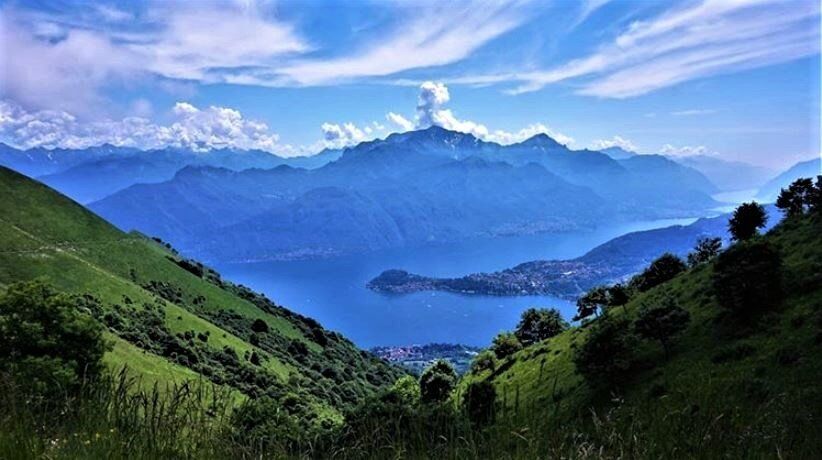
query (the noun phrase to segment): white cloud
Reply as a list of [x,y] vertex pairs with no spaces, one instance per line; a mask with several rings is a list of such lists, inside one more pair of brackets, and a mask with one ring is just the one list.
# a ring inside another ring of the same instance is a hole
[[686,146],[676,147],[670,144],[665,144],[660,151],[663,155],[672,156],[681,156],[708,155],[714,155],[717,153],[713,151],[702,145],[696,146]]
[[576,141],[571,137],[555,131],[546,125],[540,123],[536,123],[530,125],[515,132],[508,132],[501,130],[495,131],[486,139],[505,145],[521,142],[534,136],[540,134],[546,134],[561,144],[568,146]]
[[401,23],[390,33],[373,41],[361,51],[337,58],[317,60],[305,60],[277,69],[264,70],[248,81],[263,84],[281,85],[291,83],[301,85],[322,85],[359,78],[388,76],[406,70],[445,65],[462,60],[488,42],[517,27],[528,18],[517,1],[496,1],[495,2],[439,3],[432,7],[421,7],[416,4],[401,12],[402,16],[410,19]]
[[458,132],[469,133],[480,139],[505,144],[517,143],[539,134],[547,134],[559,142],[566,145],[573,143],[574,139],[556,131],[541,123],[534,123],[515,132],[510,132],[503,130],[492,131],[483,124],[469,120],[460,119],[449,109],[444,107],[450,100],[450,94],[446,85],[440,82],[426,81],[421,84],[416,110],[415,125],[406,118],[393,112],[388,113],[387,118],[404,130],[408,130],[415,126],[419,128],[426,128],[433,125]]
[[420,85],[420,93],[418,98],[417,111],[417,126],[424,128],[437,123],[438,114],[442,111],[442,106],[450,100],[450,95],[448,89],[444,84],[431,81],[426,81]]
[[547,85],[567,80],[585,78],[577,94],[613,98],[633,97],[690,80],[776,64],[819,53],[820,48],[819,2],[794,2],[779,0],[734,1],[728,0],[703,0],[672,8],[655,17],[633,23],[612,41],[601,44],[594,52],[574,59],[555,67],[542,70],[481,75],[469,75],[449,80],[461,84],[485,84],[518,82],[517,86],[505,92],[519,94],[538,90]]
[[217,148],[259,149],[274,153],[291,152],[293,147],[280,145],[278,135],[270,131],[265,123],[244,118],[239,111],[229,108],[213,106],[201,109],[185,102],[177,103],[173,109],[174,121],[167,125],[158,125],[145,118],[130,117],[119,120],[109,120],[93,122],[82,122],[68,112],[49,110],[30,112],[8,102],[0,102],[0,137],[17,147],[24,148],[40,147],[85,148],[105,143],[149,149],[168,147],[182,147],[200,151]]
[[674,116],[691,116],[706,115],[716,113],[716,110],[712,109],[688,109],[686,110],[673,111],[669,113]]
[[66,30],[53,23],[39,22],[30,28],[20,27],[21,19],[7,7],[0,9],[0,70],[0,97],[11,99],[27,108],[68,110],[77,113],[88,113],[91,107],[100,106],[103,100],[99,95],[99,88],[142,72],[139,60],[132,52],[117,45],[102,34],[82,29]]
[[618,147],[631,152],[636,152],[637,148],[633,142],[620,136],[616,135],[611,139],[606,139],[594,140],[591,145],[591,150],[600,150],[609,148],[614,147]]
[[394,124],[399,127],[400,131],[404,132],[409,131],[414,129],[414,123],[401,115],[393,112],[389,112],[386,116],[386,120],[387,119]]
[[279,57],[310,51],[310,46],[294,30],[292,26],[266,17],[252,9],[205,7],[199,3],[188,8],[180,8],[178,4],[162,12],[165,22],[161,32],[140,37],[146,41],[127,46],[145,58],[150,69],[160,75],[171,78],[189,79],[207,82],[227,81],[231,75],[242,75],[249,69],[280,64]]
[[321,128],[326,147],[331,148],[340,148],[357,144],[367,139],[367,134],[352,123],[335,124],[333,123],[324,123]]

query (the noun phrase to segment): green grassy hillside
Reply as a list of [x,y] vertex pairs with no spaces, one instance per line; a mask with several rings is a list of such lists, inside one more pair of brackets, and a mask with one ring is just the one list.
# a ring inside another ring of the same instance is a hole
[[761,239],[773,245],[782,256],[782,284],[785,298],[780,306],[766,305],[765,311],[748,319],[726,313],[717,302],[711,285],[715,262],[693,268],[666,283],[634,296],[625,307],[614,307],[606,314],[612,319],[634,320],[643,307],[657,305],[668,298],[690,313],[690,323],[674,343],[668,358],[658,343],[640,340],[632,351],[634,364],[624,384],[594,388],[575,368],[574,355],[601,318],[529,347],[498,363],[496,370],[466,375],[457,391],[464,391],[471,382],[491,381],[497,391],[497,424],[490,429],[500,450],[514,456],[551,452],[574,457],[620,456],[653,458],[718,457],[812,458],[822,450],[822,388],[819,384],[822,373],[822,221],[821,216],[799,216],[782,222]]
[[324,329],[314,320],[295,314],[246,288],[224,281],[215,272],[195,262],[184,260],[168,246],[138,234],[125,234],[76,203],[45,186],[8,169],[0,168],[0,277],[0,287],[16,282],[40,279],[65,292],[84,296],[87,307],[108,327],[108,335],[114,346],[104,359],[113,369],[126,365],[147,383],[202,379],[235,389],[244,395],[265,395],[280,399],[290,394],[300,397],[319,424],[340,421],[342,411],[395,380],[402,373],[355,346],[339,334]]

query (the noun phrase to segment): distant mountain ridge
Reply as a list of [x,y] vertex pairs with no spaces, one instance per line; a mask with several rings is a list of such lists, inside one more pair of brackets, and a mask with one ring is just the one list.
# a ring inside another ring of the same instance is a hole
[[239,171],[203,166],[185,166],[166,182],[131,186],[90,205],[92,209],[124,229],[136,229],[163,238],[193,255],[208,260],[233,261],[319,257],[436,241],[499,235],[568,231],[595,227],[605,220],[648,219],[698,214],[717,205],[709,196],[716,188],[698,172],[660,157],[616,161],[597,151],[573,151],[542,134],[518,144],[504,146],[435,126],[427,129],[389,135],[386,139],[366,142],[344,149],[337,160],[310,171],[287,166]]
[[286,158],[259,150],[214,149],[201,152],[178,148],[169,148],[150,150],[114,146],[109,144],[83,149],[50,149],[37,148],[26,150],[19,150],[0,143],[0,164],[42,181],[81,203],[87,203],[101,199],[115,192],[136,184],[157,183],[172,179],[179,170],[187,166],[213,166],[237,171],[252,168],[268,169],[283,165],[312,169],[335,160],[343,153],[339,150],[326,149],[316,155]]
[[678,173],[685,168],[673,163],[666,166],[677,176],[666,182],[668,202],[655,207],[646,185],[649,181],[647,170],[633,172],[603,154],[590,151],[573,152],[545,135],[509,147],[483,141],[471,135],[433,127],[423,130],[397,134],[344,149],[338,160],[311,171],[282,167],[233,173],[209,168],[187,167],[170,180],[160,184],[130,187],[90,206],[123,228],[134,228],[160,236],[206,259],[285,258],[332,255],[428,241],[445,241],[457,238],[549,231],[563,231],[596,226],[598,217],[627,215],[647,217],[692,212],[716,205],[707,195],[713,190],[709,182]]
[[756,189],[765,183],[774,173],[771,169],[738,161],[729,161],[710,155],[694,155],[682,157],[673,158],[674,161],[694,169],[700,172],[723,191],[734,191]]
[[797,163],[785,171],[781,173],[763,185],[757,193],[757,198],[764,201],[775,201],[781,189],[787,187],[795,180],[799,178],[806,177],[814,178],[822,174],[822,159],[818,158]]

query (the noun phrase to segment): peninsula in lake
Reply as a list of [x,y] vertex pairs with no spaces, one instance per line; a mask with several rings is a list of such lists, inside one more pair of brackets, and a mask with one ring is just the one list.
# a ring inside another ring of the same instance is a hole
[[489,273],[475,273],[453,278],[439,278],[410,273],[401,269],[388,269],[367,283],[368,289],[389,294],[404,294],[422,291],[443,291],[469,295],[519,296],[538,295],[550,295],[570,299],[574,299],[594,286],[621,281],[640,271],[656,258],[667,252],[682,256],[689,252],[701,237],[721,237],[724,243],[728,241],[727,228],[728,214],[715,217],[699,219],[688,225],[678,225],[657,229],[628,233],[596,247],[579,257],[566,260],[538,260],[526,262],[507,269]]

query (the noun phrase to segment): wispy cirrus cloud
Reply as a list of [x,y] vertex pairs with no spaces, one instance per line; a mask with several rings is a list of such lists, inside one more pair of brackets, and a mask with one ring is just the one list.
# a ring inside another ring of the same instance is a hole
[[299,60],[276,69],[263,69],[248,78],[248,82],[277,86],[289,84],[304,85],[322,85],[372,77],[382,77],[413,69],[441,66],[463,60],[483,45],[522,24],[528,17],[521,7],[520,2],[501,1],[492,2],[442,3],[431,7],[415,8],[405,11],[410,19],[401,22],[390,32],[373,40],[361,50],[326,59],[311,59]]
[[671,115],[676,116],[694,116],[714,114],[718,111],[714,109],[686,109],[684,110],[679,110],[670,112]]
[[627,29],[610,41],[602,44],[593,52],[554,67],[542,70],[469,76],[448,80],[452,83],[481,84],[515,82],[516,86],[506,91],[512,95],[535,91],[551,84],[567,81],[575,82],[578,94],[610,98],[625,98],[637,96],[689,80],[781,63],[819,53],[819,20],[820,8],[818,2],[794,2],[779,0],[730,1],[726,0],[704,0],[696,4],[673,8],[655,17],[631,23]]
[[222,83],[276,87],[329,85],[384,77],[410,70],[441,66],[461,61],[489,42],[516,28],[528,19],[522,0],[460,3],[425,3],[417,5],[384,5],[385,10],[393,10],[393,25],[368,34],[343,47],[320,50],[323,57],[317,57],[317,46],[299,30],[298,24],[279,17],[275,8],[259,6],[256,2],[201,2],[195,3],[167,2],[127,5],[133,9],[127,10],[113,4],[84,4],[46,10],[27,9],[24,5],[3,6],[0,10],[2,48],[17,58],[2,60],[3,83],[0,96],[12,99],[34,109],[64,109],[79,113],[85,106],[100,105],[103,89],[121,78],[139,78],[151,76],[202,83]]

